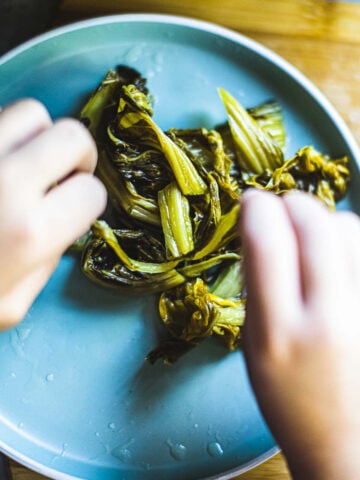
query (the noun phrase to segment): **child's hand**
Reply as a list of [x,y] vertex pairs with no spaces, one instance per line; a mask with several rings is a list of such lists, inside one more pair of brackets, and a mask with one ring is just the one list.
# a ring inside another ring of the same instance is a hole
[[271,194],[252,191],[244,195],[242,210],[242,230],[245,252],[245,264],[248,294],[247,317],[244,335],[246,357],[252,384],[265,418],[276,439],[287,457],[291,471],[296,479],[356,480],[360,478],[360,235],[360,221],[356,215],[348,212],[331,213],[316,200],[305,194],[289,193],[281,198]]
[[21,320],[31,304],[50,276],[64,250],[88,229],[93,221],[102,213],[106,203],[106,192],[99,180],[92,175],[97,161],[97,152],[93,141],[86,129],[77,121],[69,119],[61,120],[53,124],[44,106],[35,100],[24,100],[11,106],[0,113],[0,329],[12,326]]

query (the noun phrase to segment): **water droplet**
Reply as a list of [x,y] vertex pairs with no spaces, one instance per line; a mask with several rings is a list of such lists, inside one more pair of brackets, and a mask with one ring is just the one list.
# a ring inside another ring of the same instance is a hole
[[210,456],[217,458],[222,456],[224,452],[222,446],[217,442],[210,442],[207,446],[207,451]]
[[67,443],[63,443],[62,446],[61,452],[60,452],[59,456],[62,457],[65,455],[67,447],[68,447],[68,444]]
[[169,447],[171,456],[176,460],[180,461],[185,459],[187,453],[187,449],[183,444],[179,443],[173,443],[169,440],[166,442]]
[[114,430],[116,429],[116,424],[114,422],[110,422],[108,425],[108,428],[113,431]]
[[131,459],[131,452],[128,448],[124,447],[117,447],[112,450],[112,455],[119,459],[123,462],[125,462]]
[[24,427],[24,423],[23,422],[19,422],[18,424],[18,428],[21,429]]
[[65,456],[68,445],[68,443],[64,443],[66,442],[62,443],[61,448],[57,454],[52,457],[51,462],[51,463],[55,463],[56,462],[60,459]]
[[199,424],[197,423],[196,423],[192,426],[196,429],[199,428]]
[[117,458],[123,462],[127,462],[127,461],[131,460],[132,454],[130,449],[129,448],[134,442],[136,440],[132,439],[130,441],[122,445],[115,447],[111,452],[112,455]]
[[97,437],[100,437],[100,432],[95,432],[95,436]]
[[15,372],[11,372],[11,376],[12,378],[16,378],[16,373]]
[[52,382],[54,379],[54,375],[53,373],[49,373],[45,378],[47,382]]

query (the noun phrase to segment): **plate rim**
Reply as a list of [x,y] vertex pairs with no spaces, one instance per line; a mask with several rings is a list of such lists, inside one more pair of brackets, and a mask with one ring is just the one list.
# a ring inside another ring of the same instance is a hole
[[144,12],[146,13],[127,13],[113,14],[89,18],[69,23],[49,30],[21,44],[0,56],[0,67],[13,58],[31,48],[43,42],[64,34],[90,27],[104,25],[112,23],[137,22],[172,24],[196,29],[224,37],[241,45],[274,64],[288,75],[314,98],[333,120],[347,144],[355,162],[360,171],[360,147],[347,124],[333,104],[325,95],[320,88],[296,67],[280,55],[261,43],[233,29],[205,20],[181,15]]
[[[348,147],[350,154],[360,171],[360,147],[347,124],[332,103],[318,87],[296,67],[280,55],[258,41],[251,38],[240,32],[213,22],[182,15],[144,12],[142,13],[122,13],[99,16],[68,23],[62,26],[53,28],[22,43],[0,56],[0,68],[8,62],[22,53],[44,42],[65,34],[91,27],[128,22],[139,23],[158,23],[174,25],[191,28],[216,35],[234,42],[267,60],[289,76],[314,99],[331,119]],[[85,480],[81,477],[73,476],[47,466],[8,446],[0,438],[0,451],[13,460],[36,472],[57,480]],[[239,467],[201,480],[230,480],[233,476],[242,474],[258,466],[279,453],[281,449],[276,445],[254,459]]]
[[[10,448],[3,444],[2,440],[0,440],[0,452],[2,453],[12,460],[18,463],[22,466],[42,475],[46,476],[54,480],[86,480],[85,478],[71,475],[65,473],[44,465],[40,462],[33,460],[26,455],[20,453],[14,449]],[[281,452],[281,449],[276,445],[254,459],[244,464],[238,468],[232,469],[214,476],[202,478],[198,480],[230,480],[236,476],[243,474],[259,466],[269,460],[276,455]]]

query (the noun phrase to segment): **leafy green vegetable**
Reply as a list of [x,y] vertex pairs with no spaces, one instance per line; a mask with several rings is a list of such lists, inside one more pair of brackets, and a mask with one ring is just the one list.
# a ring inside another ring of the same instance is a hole
[[172,182],[158,193],[158,202],[160,210],[161,223],[164,234],[166,248],[168,252],[168,257],[178,258],[184,256],[193,250],[194,246],[192,230],[192,225],[190,215],[190,205],[187,197],[183,195],[175,182]]
[[[92,280],[108,287],[129,289],[131,293],[161,292],[165,289],[174,287],[184,282],[186,278],[175,269],[178,261],[167,262],[162,253],[162,244],[156,237],[147,236],[141,231],[122,229],[112,229],[103,221],[97,221],[92,228],[92,236],[83,250],[83,270]],[[126,253],[120,242],[124,244],[134,257]]]
[[219,88],[219,93],[228,114],[228,121],[232,136],[236,149],[236,157],[240,166],[244,170],[260,174],[267,169],[272,170],[283,163],[283,153],[281,148],[244,108],[224,89]]
[[[204,339],[212,335],[220,336],[231,351],[238,346],[241,332],[245,317],[245,299],[233,299],[220,297],[210,292],[206,284],[200,277],[190,282],[188,282],[161,294],[159,306],[160,315],[172,338],[169,344],[165,342],[147,356],[151,363],[162,357],[166,363],[172,363],[176,360],[191,347],[195,346]],[[174,351],[174,339],[178,340],[178,348]],[[183,345],[184,351],[179,347]]]
[[346,156],[333,160],[319,152],[311,146],[306,146],[298,151],[295,155],[281,166],[273,171],[267,171],[260,175],[250,175],[246,180],[246,184],[253,187],[272,191],[276,193],[280,194],[292,189],[299,189],[313,194],[326,204],[330,209],[334,210],[336,206],[336,201],[340,200],[345,195],[350,178],[350,173],[348,167],[348,160]]
[[276,141],[276,142],[283,151],[286,146],[286,136],[283,119],[282,111],[280,106],[277,102],[273,101],[268,101],[264,103],[251,108],[247,110],[250,116],[255,119],[258,124],[272,139]]
[[206,189],[206,185],[193,164],[184,151],[165,134],[157,125],[151,117],[152,111],[147,101],[146,96],[133,85],[123,86],[122,96],[119,103],[117,119],[117,125],[119,132],[124,132],[125,136],[135,142],[139,142],[143,145],[161,151],[169,163],[179,186],[184,195],[199,195],[204,193]]
[[281,108],[277,102],[271,101],[246,110],[225,89],[218,89],[227,115],[227,122],[211,130],[203,128],[162,130],[153,119],[152,98],[141,75],[129,67],[121,66],[108,72],[81,112],[81,119],[95,138],[100,153],[96,172],[108,190],[110,202],[105,218],[96,222],[87,236],[77,243],[77,248],[82,248],[82,264],[85,275],[102,285],[131,293],[160,293],[159,313],[170,337],[147,355],[151,363],[161,358],[169,364],[210,336],[220,337],[230,350],[240,345],[245,314],[246,294],[243,281],[241,241],[238,231],[238,219],[242,192],[249,187],[271,190],[280,195],[291,189],[300,189],[315,195],[331,208],[345,195],[350,177],[346,156],[334,160],[310,146],[303,147],[289,159],[285,159],[286,136]]

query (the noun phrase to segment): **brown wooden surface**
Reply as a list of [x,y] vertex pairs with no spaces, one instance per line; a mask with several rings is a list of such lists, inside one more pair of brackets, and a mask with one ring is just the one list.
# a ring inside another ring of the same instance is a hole
[[[340,113],[352,131],[356,139],[360,143],[360,4],[319,0],[221,0],[128,0],[65,0],[54,24],[59,25],[84,18],[114,13],[149,12],[176,14],[195,17],[218,23],[238,31],[258,41],[275,51],[298,68],[323,91]],[[236,479],[241,480],[290,480],[283,456],[278,454],[267,462]],[[38,480],[46,478],[12,462],[11,467],[14,480]]]

